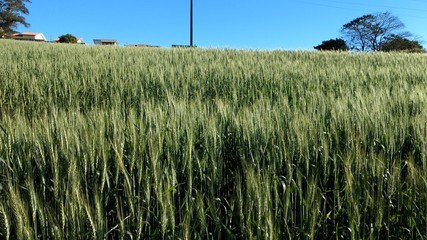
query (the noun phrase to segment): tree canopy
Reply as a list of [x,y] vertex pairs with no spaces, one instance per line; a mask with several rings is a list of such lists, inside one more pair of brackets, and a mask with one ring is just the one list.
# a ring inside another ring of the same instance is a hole
[[390,52],[391,51],[395,51],[414,52],[425,52],[425,51],[422,46],[418,41],[406,39],[399,36],[393,35],[393,36],[388,37],[386,42],[382,45],[381,50],[382,51]]
[[27,3],[31,3],[31,0],[0,0],[0,37],[6,34],[11,34],[15,33],[16,27],[20,24],[24,25],[25,27],[29,27],[30,25],[26,20],[23,15],[28,15],[29,11],[25,5]]
[[77,43],[77,39],[74,35],[70,34],[66,34],[59,37],[59,42],[62,43]]
[[337,38],[336,39],[332,39],[325,41],[324,41],[319,45],[314,47],[314,49],[318,50],[335,51],[347,51],[348,49],[348,47],[346,43],[343,39]]
[[363,51],[378,51],[382,49],[382,45],[392,36],[398,36],[402,38],[406,37],[410,35],[408,32],[400,32],[405,26],[399,19],[388,12],[373,14],[368,14],[353,20],[348,23],[344,24],[341,30],[343,37],[347,42],[352,50]]

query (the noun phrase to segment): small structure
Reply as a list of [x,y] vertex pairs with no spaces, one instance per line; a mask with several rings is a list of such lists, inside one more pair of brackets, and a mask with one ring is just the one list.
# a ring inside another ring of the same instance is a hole
[[172,48],[190,48],[194,46],[188,45],[172,45]]
[[148,48],[158,48],[159,46],[152,45],[146,44],[129,44],[125,46],[129,47],[133,47]]
[[41,33],[23,32],[25,33],[17,33],[12,35],[11,38],[17,40],[35,41],[47,42],[45,36]]
[[95,45],[109,45],[118,46],[118,42],[117,40],[105,39],[95,39],[93,40]]

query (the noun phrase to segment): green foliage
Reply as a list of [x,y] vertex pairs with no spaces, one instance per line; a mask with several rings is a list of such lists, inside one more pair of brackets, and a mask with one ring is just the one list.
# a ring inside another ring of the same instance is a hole
[[398,32],[404,28],[404,24],[396,17],[392,15],[388,12],[373,14],[368,14],[357,18],[343,25],[341,31],[344,37],[352,50],[363,51],[379,51],[387,38],[393,35],[397,35],[403,37],[410,35],[406,32]]
[[325,41],[324,41],[319,45],[314,47],[314,49],[318,50],[335,51],[348,51],[348,47],[343,39],[336,38],[338,39],[332,39]]
[[59,38],[59,42],[62,43],[77,43],[77,38],[71,34],[64,34],[66,35],[61,35]]
[[29,14],[28,10],[24,4],[32,2],[29,0],[0,0],[0,33],[6,34],[10,34],[15,33],[15,29],[19,23],[29,28],[29,24],[26,21],[24,16]]
[[388,38],[386,42],[382,45],[381,50],[382,51],[390,52],[391,51],[398,51],[405,52],[418,53],[425,52],[425,51],[422,46],[418,41],[406,39],[399,36],[390,36],[392,37]]
[[40,44],[2,40],[0,44],[0,165],[0,238],[5,239],[405,239],[424,239],[427,234],[427,144],[427,115],[426,54],[363,54],[324,52],[248,51],[227,50],[106,48],[94,46]]

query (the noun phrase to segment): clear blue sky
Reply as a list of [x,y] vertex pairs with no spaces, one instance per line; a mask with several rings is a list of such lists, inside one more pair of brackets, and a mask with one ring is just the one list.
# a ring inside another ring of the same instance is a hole
[[[210,47],[248,49],[311,49],[325,40],[340,37],[340,29],[342,25],[365,14],[389,11],[400,19],[406,26],[407,30],[420,37],[425,48],[427,40],[427,0],[282,0],[194,0],[194,44],[200,47]],[[21,31],[42,32],[48,40],[52,40],[63,34],[70,33],[78,37],[82,37],[87,44],[93,44],[93,39],[117,39],[120,45],[131,44],[149,44],[169,47],[173,44],[189,44],[189,6],[190,0],[153,0],[149,1],[139,0],[76,0],[72,1],[58,0],[53,1],[41,0],[33,0],[27,6],[30,12],[26,19],[32,26],[27,29],[21,26],[16,30]]]

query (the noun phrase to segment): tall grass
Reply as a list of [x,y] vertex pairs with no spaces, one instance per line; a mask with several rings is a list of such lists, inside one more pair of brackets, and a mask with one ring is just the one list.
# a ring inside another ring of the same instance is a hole
[[311,52],[114,48],[30,43],[1,40],[0,49],[0,238],[11,239],[389,239],[426,239],[427,233],[427,84],[427,56],[420,54],[366,54]]

